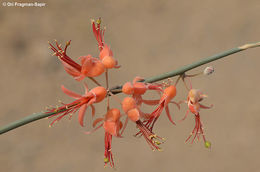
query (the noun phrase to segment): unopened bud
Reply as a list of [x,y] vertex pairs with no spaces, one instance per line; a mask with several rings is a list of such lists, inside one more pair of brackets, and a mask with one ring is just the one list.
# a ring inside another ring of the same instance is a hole
[[212,66],[208,66],[210,67],[206,67],[203,73],[205,74],[203,75],[209,75],[213,73],[214,71],[214,67]]

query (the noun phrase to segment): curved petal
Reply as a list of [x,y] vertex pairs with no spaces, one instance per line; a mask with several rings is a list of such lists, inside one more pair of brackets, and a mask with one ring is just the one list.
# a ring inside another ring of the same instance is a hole
[[74,78],[75,80],[80,81],[84,79],[86,77],[82,74],[78,75],[80,76],[75,76]]
[[95,115],[95,108],[92,104],[90,105],[92,109],[92,117],[96,116]]
[[209,109],[213,107],[213,104],[209,105],[211,106],[207,106],[200,104],[199,103],[200,107],[200,108],[207,109]]
[[90,70],[92,69],[93,65],[93,57],[90,57],[86,56],[86,58],[82,58],[81,61],[82,68],[81,71],[82,74],[87,75]]
[[69,90],[62,85],[61,88],[63,92],[69,96],[74,98],[77,99],[81,98],[82,96],[74,92]]
[[93,128],[100,122],[104,120],[104,118],[97,118],[93,123],[93,125],[92,123]]
[[83,127],[84,125],[84,117],[87,107],[88,107],[87,104],[86,104],[82,105],[82,106],[79,111],[78,117],[78,121],[81,126]]
[[169,102],[175,104],[178,108],[180,111],[180,104],[174,101],[171,101]]
[[99,128],[103,126],[103,124],[100,124],[99,126],[94,129],[90,131],[85,132],[85,134],[90,134],[94,132],[99,129]]
[[89,89],[86,83],[87,82],[84,82],[85,94],[86,95],[89,91]]
[[185,120],[187,117],[190,111],[188,110],[187,110],[185,115],[180,121],[180,122]]
[[135,83],[139,81],[143,81],[144,79],[144,78],[137,76],[136,76],[133,81],[133,83]]
[[159,99],[157,100],[148,100],[142,99],[142,103],[149,105],[155,105],[159,104],[160,100]]
[[174,121],[173,121],[169,111],[169,109],[168,104],[165,108],[166,113],[168,117],[168,118],[172,124],[176,125]]
[[[126,117],[124,124],[122,127],[122,129],[120,135],[122,135],[127,125],[128,121],[128,117]],[[121,121],[120,120],[120,122],[121,122]],[[121,128],[121,127],[120,126],[120,128]]]
[[61,61],[66,72],[71,75],[75,77],[75,76],[79,76],[80,75],[80,71],[77,70],[77,69],[63,61]]

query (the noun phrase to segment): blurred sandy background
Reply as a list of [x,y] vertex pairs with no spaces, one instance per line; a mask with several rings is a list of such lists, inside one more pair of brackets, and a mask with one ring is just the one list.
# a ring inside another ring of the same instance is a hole
[[[137,75],[145,77],[152,76],[175,69],[205,57],[248,43],[260,41],[260,4],[258,0],[202,1],[161,1],[157,0],[131,1],[109,0],[78,1],[51,1],[45,0],[46,7],[38,8],[26,7],[22,8],[14,7],[0,7],[0,48],[1,56],[0,70],[1,76],[0,83],[1,104],[0,126],[42,110],[48,105],[57,105],[59,99],[68,102],[74,100],[63,94],[60,88],[61,83],[71,90],[83,92],[83,87],[66,74],[56,57],[52,57],[47,42],[56,39],[62,43],[71,39],[72,43],[68,51],[69,55],[75,59],[80,56],[90,54],[97,56],[98,51],[94,37],[91,30],[90,19],[102,17],[103,23],[107,28],[105,40],[111,47],[122,68],[111,72],[110,79],[111,86],[131,80]],[[202,172],[229,171],[242,172],[246,171],[255,172],[260,171],[259,157],[260,151],[260,142],[259,135],[260,125],[259,80],[260,48],[254,48],[212,63],[217,71],[209,77],[198,77],[193,79],[193,87],[203,90],[209,97],[203,103],[208,105],[214,103],[214,108],[210,110],[203,110],[200,114],[205,127],[206,136],[212,143],[212,150],[205,149],[202,141],[192,145],[183,143],[194,126],[194,117],[190,114],[186,121],[175,126],[171,125],[164,113],[160,119],[155,129],[156,133],[168,139],[163,146],[164,152],[152,152],[143,138],[137,139],[131,136],[137,131],[132,123],[128,126],[124,139],[113,139],[113,150],[117,171],[148,171],[152,172],[165,171],[197,171]],[[0,171],[17,172],[35,171],[39,172],[76,171],[115,171],[109,168],[103,169],[103,131],[101,130],[91,135],[84,135],[83,131],[91,128],[82,129],[78,124],[76,115],[72,120],[63,119],[51,128],[47,127],[51,121],[44,119],[19,128],[0,136]],[[176,121],[182,118],[186,110],[186,106],[182,105],[182,110],[178,112],[173,105],[170,109]],[[177,100],[185,100],[187,92],[183,89],[183,84],[179,84]],[[105,104],[96,105],[98,115],[105,114]],[[189,73],[200,71],[205,67],[201,67]],[[88,110],[88,123],[91,122]],[[153,109],[146,106],[145,111]],[[100,77],[100,82],[105,79]],[[156,95],[147,95],[151,97]]]

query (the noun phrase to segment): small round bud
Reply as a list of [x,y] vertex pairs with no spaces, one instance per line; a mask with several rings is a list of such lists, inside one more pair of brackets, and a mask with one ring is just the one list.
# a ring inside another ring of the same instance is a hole
[[212,66],[208,66],[210,67],[206,67],[203,73],[205,75],[209,75],[213,73],[214,71],[214,67]]
[[211,142],[207,141],[204,143],[205,148],[206,147],[207,148],[211,148]]

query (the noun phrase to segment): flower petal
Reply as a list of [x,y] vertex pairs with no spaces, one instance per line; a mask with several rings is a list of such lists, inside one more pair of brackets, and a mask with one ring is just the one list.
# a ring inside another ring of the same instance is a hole
[[92,104],[90,105],[92,109],[92,117],[96,116],[95,115],[95,108]]
[[74,92],[69,90],[62,85],[61,88],[63,92],[69,96],[74,98],[77,99],[81,98],[82,96]]
[[100,122],[104,120],[104,118],[97,118],[93,123],[92,125],[94,129],[95,126],[96,128],[96,125]]
[[168,118],[172,124],[176,125],[174,121],[173,121],[169,111],[169,109],[168,104],[165,108],[166,113],[168,117]]
[[78,117],[78,121],[81,126],[84,127],[84,123],[83,120],[84,122],[84,117],[87,107],[88,107],[87,104],[86,104],[82,105],[82,106],[79,111]]
[[142,99],[142,103],[149,105],[155,105],[159,104],[160,100],[146,100]]
[[85,95],[89,92],[88,85],[87,86],[86,82],[84,82],[85,94]]

